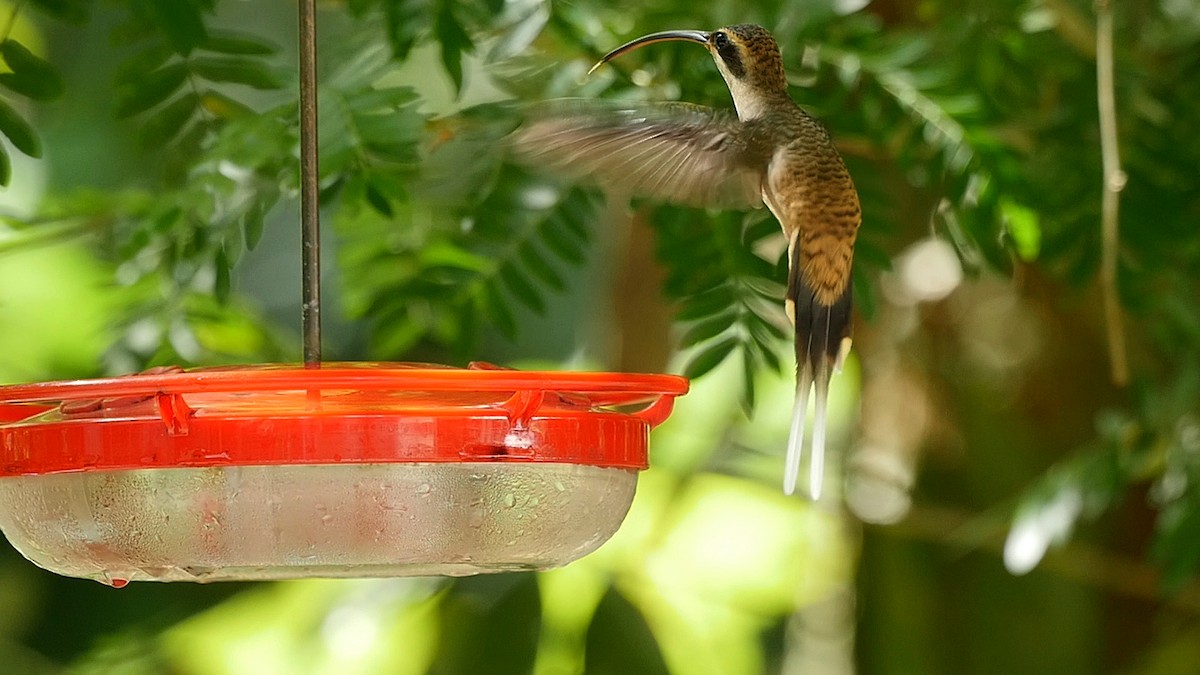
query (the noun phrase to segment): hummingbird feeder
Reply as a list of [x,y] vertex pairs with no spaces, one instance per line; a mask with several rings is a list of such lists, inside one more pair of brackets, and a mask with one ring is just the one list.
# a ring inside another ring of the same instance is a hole
[[665,420],[688,383],[678,376],[610,373],[522,372],[475,363],[464,369],[413,364],[320,362],[320,326],[314,0],[300,1],[301,160],[304,364],[243,366],[190,370],[168,367],[124,377],[0,386],[0,530],[25,557],[49,571],[123,587],[130,580],[199,581],[368,576],[459,575],[559,567],[596,549],[616,531],[632,502],[638,471],[647,467],[648,430]]

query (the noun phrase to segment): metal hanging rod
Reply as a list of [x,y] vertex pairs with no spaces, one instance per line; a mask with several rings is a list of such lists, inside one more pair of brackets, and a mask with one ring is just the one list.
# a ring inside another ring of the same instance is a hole
[[315,0],[299,0],[299,77],[300,106],[299,110],[302,252],[302,318],[303,356],[306,367],[318,367],[321,361],[319,180],[316,59],[316,13]]

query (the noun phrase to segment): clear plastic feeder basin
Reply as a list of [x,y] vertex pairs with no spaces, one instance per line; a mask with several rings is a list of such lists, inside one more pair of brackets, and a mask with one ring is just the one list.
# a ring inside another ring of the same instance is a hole
[[595,550],[617,530],[632,501],[638,471],[646,467],[648,432],[670,414],[675,397],[687,391],[686,379],[664,375],[511,371],[482,366],[460,369],[398,364],[327,364],[319,368],[259,366],[188,371],[169,369],[127,377],[0,387],[0,531],[32,562],[54,572],[121,586],[131,580],[188,581],[354,576],[457,575],[557,567]]

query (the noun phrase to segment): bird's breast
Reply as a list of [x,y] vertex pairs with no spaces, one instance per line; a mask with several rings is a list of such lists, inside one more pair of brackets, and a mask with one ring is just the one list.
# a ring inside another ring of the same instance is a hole
[[769,164],[763,187],[763,200],[779,221],[791,248],[798,247],[799,272],[822,299],[831,302],[841,295],[849,281],[855,240],[861,219],[861,212],[857,193],[841,159],[831,147],[788,145],[776,150]]

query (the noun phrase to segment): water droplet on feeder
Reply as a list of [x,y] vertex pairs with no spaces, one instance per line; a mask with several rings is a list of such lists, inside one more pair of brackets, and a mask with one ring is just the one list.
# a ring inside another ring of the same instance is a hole
[[507,508],[513,508],[515,505],[515,495],[512,493],[507,493],[504,498],[504,503]]
[[416,489],[416,493],[419,495],[425,496],[429,494],[432,490],[432,486],[428,483],[421,483]]
[[476,529],[482,528],[485,518],[484,510],[481,503],[477,505],[474,505],[468,517],[467,523],[469,527]]

